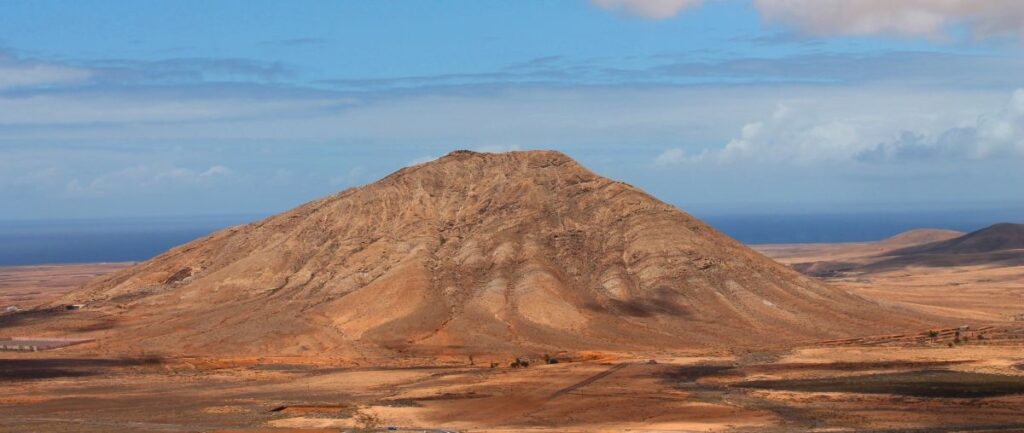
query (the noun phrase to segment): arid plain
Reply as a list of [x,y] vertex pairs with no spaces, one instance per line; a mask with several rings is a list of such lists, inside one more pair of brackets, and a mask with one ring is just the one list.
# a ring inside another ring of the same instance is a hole
[[[949,347],[954,335],[928,336],[926,330],[912,338],[820,342],[747,353],[589,353],[557,354],[561,363],[509,369],[510,358],[490,359],[406,360],[390,366],[363,366],[357,360],[315,357],[179,358],[167,359],[151,357],[95,358],[56,351],[29,353],[0,352],[4,393],[0,398],[0,431],[108,432],[113,431],[164,432],[329,432],[359,427],[392,426],[409,431],[449,429],[455,431],[867,431],[1023,431],[1024,327],[1009,318],[1022,305],[1024,268],[1016,267],[908,268],[877,275],[831,279],[834,284],[868,297],[954,315],[975,329],[992,326],[990,331],[962,333],[973,338]],[[94,273],[109,271],[118,265],[2,268],[5,295],[24,292],[22,282],[29,282],[38,302],[55,299]],[[927,395],[932,386],[927,371],[953,371],[943,384],[948,395]],[[823,388],[813,391],[783,389],[799,385],[801,379],[821,380]],[[1005,395],[971,394],[991,387],[1016,389]],[[857,245],[822,245],[820,254],[832,254]],[[760,248],[790,261],[780,245]],[[849,392],[849,387],[877,385],[869,392]],[[71,268],[75,276],[51,278],[46,275],[66,275]]]
[[[890,431],[895,432],[1024,431],[1024,397],[1024,327],[1007,319],[1022,303],[1022,267],[906,269],[878,275],[838,278],[831,282],[862,295],[959,316],[964,324],[994,327],[965,342],[949,347],[954,335],[930,337],[926,333],[909,339],[815,342],[772,350],[741,353],[591,353],[559,354],[560,363],[511,370],[508,359],[451,359],[442,361],[408,359],[390,366],[365,366],[354,360],[316,357],[212,358],[90,358],[53,351],[32,353],[1,352],[3,395],[0,399],[0,431],[111,432],[328,432],[372,426],[375,415],[380,427],[395,426],[407,431],[631,431]],[[94,273],[110,272],[119,264],[1,268],[5,295],[19,292],[28,281],[39,303],[55,299]],[[930,395],[929,371],[953,371],[941,385],[949,395]],[[858,245],[802,245],[821,257],[862,247]],[[787,261],[809,257],[791,255],[796,246],[758,247]],[[801,379],[821,380],[821,390],[773,389],[773,385],[796,387]],[[1009,387],[1017,391],[1004,395],[972,394],[972,390]],[[849,387],[877,385],[869,392],[849,392]]]
[[[756,253],[629,186],[598,178],[560,155],[540,153],[496,157],[457,153],[425,166],[397,173],[376,186],[339,195],[247,228],[232,229],[139,265],[90,265],[0,268],[4,303],[17,302],[21,310],[0,315],[0,337],[94,338],[74,346],[35,352],[0,352],[0,432],[334,432],[338,431],[609,432],[791,432],[1024,432],[1024,281],[1024,267],[1015,264],[1017,249],[1001,244],[996,251],[973,252],[968,264],[929,261],[947,252],[931,249],[925,262],[913,248],[978,236],[942,231],[914,232],[876,243],[756,246],[762,254],[816,276],[803,276]],[[289,334],[302,315],[349,316],[352,306],[305,305],[305,287],[251,271],[275,266],[276,255],[305,263],[287,271],[328,288],[349,284],[348,269],[375,275],[353,287],[372,287],[399,298],[405,286],[387,283],[393,271],[432,294],[430,278],[416,279],[413,269],[485,289],[504,272],[546,289],[537,293],[508,283],[499,322],[476,321],[481,290],[440,298],[454,303],[438,318],[400,305],[360,296],[362,311],[409,316],[407,328],[364,317],[337,325],[345,331],[369,321],[361,341],[348,335]],[[406,188],[413,188],[420,203],[442,203],[426,217],[458,222],[442,228],[441,241],[417,234],[394,243],[364,229],[354,241],[356,264],[332,264],[333,255],[306,252],[293,234],[314,235],[303,222],[324,221],[324,212],[350,208],[357,199],[392,212],[403,212],[379,197],[408,198]],[[224,293],[243,277],[247,287],[267,287],[266,310],[224,309],[189,293]],[[589,281],[586,272],[557,274],[549,264],[601,263],[590,254],[615,251],[608,278]],[[490,239],[528,239],[514,249],[531,253],[503,263],[470,261],[475,250],[504,251]],[[461,191],[436,183],[452,170],[481,178]],[[419,329],[439,329],[423,339],[395,343],[382,331],[419,333]],[[219,321],[199,336],[180,326],[212,317]],[[631,303],[592,285],[610,281],[622,285]],[[578,314],[591,328],[562,327],[558,314]],[[258,334],[217,332],[242,320]],[[494,163],[510,176],[499,184],[487,185]],[[306,266],[335,269],[330,279],[303,272]],[[410,240],[428,242],[435,254],[418,265],[423,249]],[[191,352],[173,349],[190,338],[204,342]],[[589,221],[596,218],[608,239],[594,239]],[[232,356],[229,338],[252,338]],[[378,270],[369,258],[390,256],[392,265]],[[247,253],[239,249],[271,245],[282,238],[282,247]],[[224,250],[238,254],[237,264],[220,265]],[[282,339],[326,348],[297,351]],[[627,229],[647,224],[661,230],[634,234]],[[556,217],[537,221],[534,206]],[[522,340],[497,344],[505,331]],[[584,343],[559,347],[577,333]],[[681,286],[708,293],[688,298]],[[789,294],[798,293],[819,301],[807,304]],[[556,191],[555,201],[546,201],[539,191]],[[964,241],[948,248],[991,243]],[[258,323],[280,324],[281,334]],[[979,263],[981,253],[999,260]],[[572,297],[593,290],[590,300]],[[424,344],[439,339],[460,344]],[[396,260],[398,246],[409,255]]]

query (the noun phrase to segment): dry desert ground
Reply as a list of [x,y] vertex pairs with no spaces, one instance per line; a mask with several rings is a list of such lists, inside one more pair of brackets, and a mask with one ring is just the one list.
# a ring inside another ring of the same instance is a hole
[[[814,341],[762,351],[559,353],[557,365],[533,358],[528,368],[509,368],[510,358],[395,359],[391,365],[368,365],[360,360],[324,357],[274,357],[162,358],[143,353],[130,357],[90,357],[60,349],[32,353],[0,352],[0,432],[325,432],[369,430],[499,432],[788,432],[792,431],[885,432],[1024,432],[1024,324],[1009,319],[1024,308],[1024,269],[1018,267],[910,268],[868,276],[838,278],[831,282],[865,297],[958,317],[969,328],[961,331],[959,344],[952,329],[838,341]],[[74,286],[66,283],[76,276],[111,270],[117,265],[89,266],[0,268],[5,297],[16,296],[24,304],[26,291],[56,296]],[[788,262],[784,245],[759,248]],[[812,254],[836,254],[843,246],[829,245]]]

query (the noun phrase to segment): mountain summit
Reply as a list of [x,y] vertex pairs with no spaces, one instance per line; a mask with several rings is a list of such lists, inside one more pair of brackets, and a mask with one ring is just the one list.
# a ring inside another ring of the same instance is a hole
[[189,354],[330,354],[371,357],[407,353],[430,355],[572,350],[646,350],[703,347],[750,347],[891,331],[912,321],[866,300],[803,276],[756,253],[692,217],[630,185],[597,176],[563,154],[549,150],[495,154],[457,151],[431,162],[401,169],[377,182],[320,199],[258,222],[228,229],[175,248],[151,260],[91,282],[61,302],[85,305],[81,313],[98,312],[111,324],[91,332],[105,348]]

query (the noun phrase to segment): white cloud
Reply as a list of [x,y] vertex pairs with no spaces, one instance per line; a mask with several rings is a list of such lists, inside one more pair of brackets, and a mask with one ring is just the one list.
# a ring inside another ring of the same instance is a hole
[[686,9],[700,5],[703,0],[591,0],[592,4],[605,10],[620,11],[645,18],[652,19],[665,19],[673,17]]
[[215,165],[204,171],[197,176],[200,178],[208,178],[220,176],[226,176],[232,174],[232,171],[228,168],[224,166],[219,165]]
[[93,143],[110,142],[198,144],[212,142],[338,141],[338,145],[403,146],[416,142],[433,148],[401,156],[401,162],[455,148],[472,149],[482,143],[516,143],[525,148],[557,146],[663,146],[667,143],[680,143],[693,150],[728,141],[745,123],[754,123],[773,112],[781,95],[786,95],[786,104],[804,118],[813,113],[817,123],[856,121],[866,129],[890,134],[867,137],[878,142],[894,137],[902,129],[933,131],[971,122],[1006,99],[1006,91],[993,88],[918,88],[903,85],[843,86],[765,86],[688,87],[511,89],[496,96],[491,94],[473,95],[416,94],[353,105],[344,109],[303,112],[299,103],[295,111],[268,112],[260,116],[188,121],[129,121],[86,124],[47,124],[41,117],[35,127],[0,127],[0,145],[16,146],[25,143]]
[[17,61],[0,56],[0,90],[21,87],[43,86],[59,84],[66,84],[85,81],[93,76],[93,71],[74,67],[36,62]]
[[111,123],[204,121],[260,116],[291,115],[307,110],[326,109],[347,104],[350,100],[340,99],[270,98],[235,96],[188,96],[154,93],[136,92],[129,94],[115,93],[64,93],[14,97],[0,97],[0,125],[65,125]]
[[61,174],[61,170],[56,167],[49,167],[41,169],[34,170],[15,180],[17,183],[28,184],[33,184],[45,182],[58,178]]
[[817,121],[811,116],[802,116],[781,103],[769,119],[744,125],[738,137],[731,140],[722,150],[706,152],[702,157],[712,157],[725,162],[756,158],[760,160],[785,161],[803,163],[811,163],[844,158],[847,152],[859,150],[863,142],[858,127],[842,120]]
[[[860,36],[873,35],[894,35],[935,38],[946,38],[959,26],[965,26],[974,37],[986,37],[1000,35],[1016,35],[1024,38],[1024,1],[1016,0],[753,0],[753,4],[767,22],[775,22],[794,27],[804,33],[819,36],[846,35]],[[701,0],[591,0],[592,4],[606,10],[623,11],[643,18],[656,19],[670,18],[685,10],[702,4]]]
[[655,163],[662,166],[695,162],[712,162],[725,163],[747,161],[756,161],[760,163],[780,163],[811,164],[827,161],[848,159],[853,152],[863,150],[864,137],[859,127],[848,121],[831,119],[826,121],[811,114],[797,112],[784,104],[779,104],[770,118],[745,124],[741,127],[739,135],[719,148],[706,149],[698,153],[687,154],[679,148],[668,149],[657,157]]
[[902,129],[896,131],[868,115],[828,117],[829,113],[821,113],[812,109],[796,110],[780,103],[770,118],[745,124],[737,136],[721,147],[690,154],[679,148],[669,148],[655,158],[655,164],[662,166],[702,162],[730,163],[737,162],[775,163],[809,165],[827,162],[903,162],[941,159],[968,160],[1009,157],[1024,157],[1024,88],[1015,91],[1003,108],[989,111],[964,124],[931,132]]
[[[356,94],[305,88],[284,89],[271,86],[143,86],[127,88],[94,84],[81,88],[7,93],[0,92],[0,141],[65,140],[173,141],[227,139],[338,139],[386,141],[434,141],[457,147],[517,143],[526,148],[577,141],[614,141],[639,136],[682,137],[677,130],[688,128],[696,141],[720,140],[736,126],[736,119],[754,118],[776,102],[777,94],[809,82],[890,86],[883,95],[864,95],[886,98],[885,109],[919,102],[889,95],[893,90],[921,97],[920,87],[932,86],[937,98],[957,94],[957,99],[1018,85],[1024,62],[1010,56],[978,56],[911,53],[892,53],[878,56],[840,55],[814,55],[775,59],[745,59],[707,63],[687,61],[627,72],[614,84],[591,86],[569,80],[552,86],[494,84],[501,92],[438,88],[413,92],[399,91],[364,92]],[[704,77],[718,77],[697,86],[675,86]],[[820,87],[809,91],[818,95],[844,92]],[[957,102],[957,106],[972,107],[972,101]],[[747,86],[732,86],[734,78]],[[863,96],[862,103],[877,105]],[[948,105],[944,111],[962,110]]]
[[1008,103],[1000,110],[980,116],[973,124],[949,128],[937,134],[930,135],[905,131],[895,140],[883,142],[854,156],[863,161],[930,159],[944,158],[977,159],[1016,157],[1024,157],[1024,89],[1018,89],[1013,94]]
[[690,159],[682,148],[671,148],[664,151],[656,157],[655,161],[657,165],[664,166],[684,163]]
[[954,26],[965,25],[975,36],[982,37],[1003,34],[1024,34],[1024,2],[1017,0],[781,0],[754,0],[754,4],[767,20],[794,26],[806,33],[817,35],[866,35],[889,34],[937,38],[947,36]]
[[233,171],[222,165],[214,165],[204,170],[197,170],[173,166],[166,166],[138,165],[96,176],[90,180],[73,179],[67,183],[65,190],[67,194],[75,196],[101,196],[113,192],[136,189],[144,189],[163,186],[187,185],[202,185],[214,180],[232,175]]

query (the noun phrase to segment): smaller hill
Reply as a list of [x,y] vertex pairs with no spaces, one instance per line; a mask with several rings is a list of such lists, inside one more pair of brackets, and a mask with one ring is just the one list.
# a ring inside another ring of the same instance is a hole
[[966,233],[960,231],[940,229],[931,229],[925,228],[923,229],[917,229],[906,231],[882,240],[878,242],[879,246],[891,247],[896,248],[914,246],[953,239],[964,235]]
[[[1000,223],[966,234],[950,230],[928,229],[911,230],[877,242],[842,244],[824,244],[804,246],[797,257],[783,257],[792,268],[804,274],[822,277],[852,274],[863,274],[889,271],[911,266],[932,267],[977,266],[1024,266],[1024,224]],[[778,259],[779,255],[773,255],[771,248],[763,250]]]
[[910,256],[924,254],[966,254],[989,253],[1012,250],[1024,250],[1024,224],[999,223],[977,231],[955,238],[905,248],[889,252],[887,256]]
[[898,249],[879,255],[878,260],[861,267],[861,271],[872,272],[888,270],[910,266],[939,267],[968,266],[1024,266],[1024,224],[1000,223],[956,238]]
[[952,230],[925,228],[921,228],[903,232],[881,240],[868,242],[814,243],[776,244],[754,245],[753,248],[777,261],[788,265],[833,262],[857,261],[863,259],[886,255],[892,251],[904,248],[952,239],[963,235],[966,233]]

